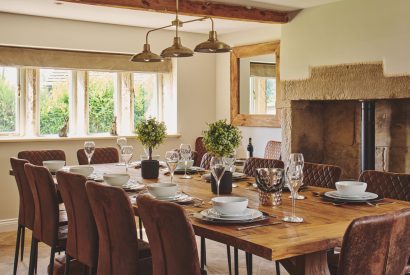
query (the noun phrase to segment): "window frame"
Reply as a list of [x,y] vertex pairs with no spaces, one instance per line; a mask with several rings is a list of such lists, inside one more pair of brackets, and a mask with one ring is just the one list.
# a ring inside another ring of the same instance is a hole
[[0,137],[15,136],[19,136],[22,128],[21,121],[22,114],[21,109],[21,92],[22,88],[21,87],[22,85],[21,68],[17,66],[4,66],[0,65],[0,67],[17,69],[16,70],[17,74],[17,88],[15,92],[15,120],[14,118],[15,124],[15,129],[14,131],[4,132],[0,132]]

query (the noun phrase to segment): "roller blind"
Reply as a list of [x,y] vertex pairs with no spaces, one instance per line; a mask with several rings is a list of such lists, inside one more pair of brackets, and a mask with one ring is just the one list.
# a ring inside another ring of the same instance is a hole
[[0,46],[0,65],[5,66],[43,67],[48,68],[58,68],[82,70],[120,71],[149,72],[170,72],[172,68],[171,60],[166,60],[162,62],[143,63],[131,62],[129,60],[132,55],[123,54],[107,53],[87,52],[63,50],[45,49],[18,47]]
[[251,62],[250,65],[250,74],[251,76],[262,77],[276,77],[276,64],[270,63],[263,63]]

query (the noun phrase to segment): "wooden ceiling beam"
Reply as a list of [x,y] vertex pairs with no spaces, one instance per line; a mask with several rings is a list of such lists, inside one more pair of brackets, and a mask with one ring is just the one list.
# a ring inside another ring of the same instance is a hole
[[[179,7],[180,14],[192,16],[210,16],[214,18],[218,18],[232,20],[248,21],[264,23],[287,23],[290,17],[288,13],[273,10],[249,7],[224,3],[209,2],[186,0],[180,0]],[[175,13],[175,1],[171,0],[98,0],[57,0],[60,2],[67,2],[92,5],[129,9],[149,11],[165,13]]]

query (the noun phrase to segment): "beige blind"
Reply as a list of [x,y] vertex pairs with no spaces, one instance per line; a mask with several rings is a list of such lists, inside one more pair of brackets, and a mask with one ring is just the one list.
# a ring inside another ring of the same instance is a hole
[[0,65],[5,66],[45,67],[48,68],[59,68],[85,70],[118,71],[132,71],[136,72],[140,71],[145,72],[170,72],[172,68],[171,60],[166,60],[162,62],[143,63],[131,62],[129,60],[132,55],[122,54],[100,53],[62,50],[39,49],[31,48],[16,47],[0,46]]
[[250,65],[250,74],[251,76],[264,77],[276,77],[276,64],[270,63],[261,63],[251,62]]

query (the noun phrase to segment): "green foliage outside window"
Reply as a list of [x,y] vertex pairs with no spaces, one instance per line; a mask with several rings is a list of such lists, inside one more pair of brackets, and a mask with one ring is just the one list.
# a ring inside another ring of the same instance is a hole
[[114,89],[114,82],[111,74],[108,74],[103,77],[89,77],[88,85],[89,103],[89,133],[100,133],[109,132],[111,128],[112,123],[114,116],[114,103],[113,99]]
[[15,131],[16,124],[15,123],[16,110],[15,107],[15,90],[5,79],[4,75],[0,74],[0,132],[11,132]]
[[143,85],[138,85],[138,87],[136,90],[134,104],[134,125],[136,125],[143,120],[144,120],[145,116],[147,110],[150,105],[153,96],[151,91],[149,94],[146,90],[145,90]]

